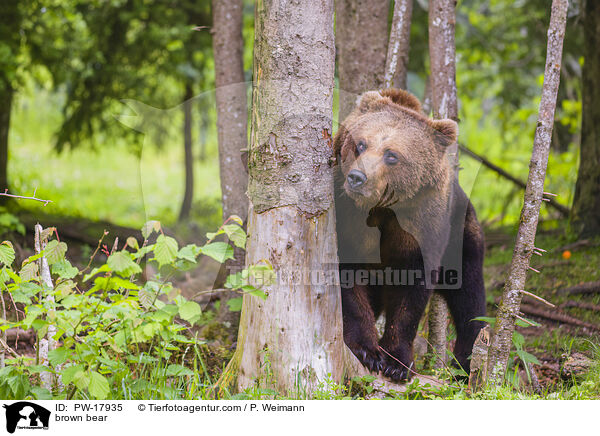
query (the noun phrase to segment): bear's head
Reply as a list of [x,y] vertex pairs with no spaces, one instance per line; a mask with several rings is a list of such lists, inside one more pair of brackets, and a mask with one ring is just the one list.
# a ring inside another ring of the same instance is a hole
[[359,97],[356,107],[341,125],[334,140],[334,148],[344,179],[344,190],[361,207],[370,208],[378,206],[387,207],[394,203],[406,204],[420,196],[444,190],[449,183],[451,170],[447,155],[448,146],[456,142],[458,131],[456,122],[449,120],[433,120],[424,115],[418,99],[406,91],[395,89],[389,89],[378,92],[374,91],[367,92]]

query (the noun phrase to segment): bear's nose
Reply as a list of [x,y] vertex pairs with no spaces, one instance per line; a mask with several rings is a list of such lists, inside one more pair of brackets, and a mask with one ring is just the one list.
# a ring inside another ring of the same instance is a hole
[[352,189],[358,188],[359,187],[365,183],[367,179],[367,176],[362,172],[358,170],[353,170],[351,171],[350,171],[347,177],[347,181],[349,185]]

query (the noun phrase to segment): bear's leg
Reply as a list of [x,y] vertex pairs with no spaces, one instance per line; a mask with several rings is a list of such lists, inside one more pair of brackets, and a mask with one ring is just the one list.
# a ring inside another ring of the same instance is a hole
[[484,250],[482,237],[471,206],[467,214],[467,223],[464,234],[463,243],[462,286],[460,290],[445,290],[441,292],[446,300],[456,328],[457,338],[454,349],[454,355],[459,365],[468,373],[470,372],[470,363],[469,356],[471,355],[474,342],[480,330],[484,327],[485,322],[472,320],[477,317],[486,316],[486,301],[483,274],[483,262]]
[[420,320],[432,292],[422,287],[411,288],[401,287],[386,288],[385,298],[386,316],[386,325],[384,334],[380,342],[383,349],[391,355],[386,354],[382,374],[396,381],[404,380],[413,375],[409,369],[413,370],[413,352],[412,348]]
[[373,309],[374,291],[363,285],[356,285],[352,288],[342,288],[343,329],[345,343],[364,366],[373,372],[379,372],[382,367],[382,355],[378,346],[378,337],[375,325],[375,314]]

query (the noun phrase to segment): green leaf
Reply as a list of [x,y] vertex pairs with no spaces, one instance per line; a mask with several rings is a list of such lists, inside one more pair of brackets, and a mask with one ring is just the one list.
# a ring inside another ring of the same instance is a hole
[[128,276],[139,273],[142,271],[138,264],[133,261],[129,252],[125,251],[117,251],[108,257],[107,264],[113,272],[114,271],[123,276]]
[[178,244],[176,240],[171,237],[166,236],[162,234],[158,236],[155,246],[154,251],[155,258],[160,266],[171,263],[175,260],[178,252]]
[[44,256],[47,260],[49,265],[51,265],[64,259],[65,254],[67,250],[67,244],[63,242],[59,242],[56,240],[51,240],[47,245],[44,251]]
[[249,294],[253,296],[255,296],[263,300],[265,300],[267,299],[267,295],[265,293],[262,289],[254,289],[254,290],[247,292]]
[[191,323],[197,318],[201,315],[202,311],[200,306],[198,303],[191,301],[187,301],[179,306],[179,314],[181,318]]
[[187,260],[194,263],[196,262],[196,257],[202,252],[201,248],[193,244],[188,244],[180,249],[177,254],[177,258]]
[[75,286],[75,283],[71,280],[67,280],[61,282],[55,286],[54,293],[57,297],[60,300],[70,294]]
[[97,274],[103,272],[108,272],[112,269],[106,264],[105,264],[100,267],[95,268],[89,273],[84,276],[83,281],[84,282],[88,281],[91,278]]
[[50,363],[54,366],[60,365],[66,362],[71,353],[72,352],[64,347],[59,347],[55,349],[48,352],[48,359]]
[[64,368],[61,372],[61,379],[65,385],[69,384],[74,381],[75,377],[80,374],[85,374],[84,367],[81,363],[77,365],[71,365]]
[[156,292],[152,290],[145,287],[145,288],[140,289],[138,293],[138,299],[140,303],[144,308],[148,309],[153,306],[152,305],[156,298]]
[[19,273],[20,278],[25,281],[28,281],[33,279],[37,277],[38,271],[38,264],[34,262],[26,264],[22,267],[20,272]]
[[15,252],[11,242],[9,241],[3,241],[0,245],[0,261],[7,266],[11,265],[15,258]]
[[52,394],[48,389],[36,386],[31,387],[31,392],[34,396],[36,400],[51,400],[53,399]]
[[127,238],[126,242],[128,246],[134,249],[139,249],[139,245],[137,239],[131,236]]
[[218,262],[221,263],[225,262],[225,260],[234,258],[233,254],[234,252],[233,248],[228,244],[224,242],[214,242],[201,247],[203,254],[212,258]]
[[93,371],[90,373],[90,377],[88,389],[90,394],[97,399],[105,399],[108,395],[110,391],[108,380],[104,376],[97,372]]
[[167,367],[166,374],[168,376],[185,376],[194,375],[194,372],[188,368],[185,367],[177,364],[172,364]]
[[242,303],[243,301],[242,297],[237,297],[227,300],[227,304],[230,311],[237,312],[241,311],[242,307]]
[[142,234],[142,235],[146,240],[151,235],[153,231],[159,232],[161,228],[161,225],[159,221],[152,220],[145,223],[141,230]]
[[246,234],[243,229],[243,228],[235,224],[231,224],[229,225],[224,225],[223,228],[229,239],[238,247],[244,249],[246,242]]
[[78,274],[79,270],[71,265],[71,263],[66,259],[65,259],[53,264],[51,268],[53,274],[55,274],[64,279],[69,279],[73,278]]

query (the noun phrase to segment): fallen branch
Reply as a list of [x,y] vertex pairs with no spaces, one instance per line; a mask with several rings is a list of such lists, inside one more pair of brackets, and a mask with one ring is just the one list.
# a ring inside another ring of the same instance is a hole
[[600,331],[600,326],[598,325],[583,321],[556,309],[551,311],[529,304],[521,304],[520,310],[524,313],[549,320],[571,325],[588,328],[593,330]]
[[[518,186],[522,189],[526,189],[526,183],[507,172],[484,157],[476,153],[465,146],[459,144],[459,149],[467,155],[483,164],[484,166]],[[569,208],[559,203],[553,198],[547,199],[548,204],[557,210],[564,216],[568,216],[570,212]]]
[[590,303],[570,300],[560,305],[561,308],[578,308],[595,311],[600,311],[600,305]]
[[557,295],[563,295],[567,294],[571,295],[580,294],[585,294],[600,293],[600,281],[595,281],[593,282],[588,282],[581,284],[561,289],[557,291]]

